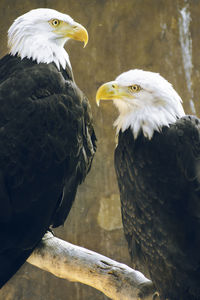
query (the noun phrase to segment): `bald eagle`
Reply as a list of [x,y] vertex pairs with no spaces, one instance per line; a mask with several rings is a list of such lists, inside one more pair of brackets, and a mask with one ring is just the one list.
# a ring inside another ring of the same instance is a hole
[[11,52],[0,60],[0,286],[1,288],[26,260],[50,226],[56,227],[63,224],[70,210],[75,197],[78,185],[83,181],[90,169],[96,147],[95,143],[96,139],[92,123],[91,110],[88,100],[75,83],[73,77],[68,55],[64,48],[66,41],[70,39],[80,40],[87,44],[88,36],[86,29],[75,21],[69,16],[50,9],[35,9],[17,18],[8,31],[8,45]]
[[120,194],[123,226],[131,257],[139,270],[150,276],[158,291],[161,299],[180,300],[189,300],[200,299],[200,120],[194,116],[185,115],[182,105],[182,100],[169,82],[156,73],[135,69],[121,74],[113,81],[104,84],[98,89],[96,97],[97,103],[101,100],[112,100],[120,113],[114,124],[117,128],[118,142],[115,152],[115,166]]

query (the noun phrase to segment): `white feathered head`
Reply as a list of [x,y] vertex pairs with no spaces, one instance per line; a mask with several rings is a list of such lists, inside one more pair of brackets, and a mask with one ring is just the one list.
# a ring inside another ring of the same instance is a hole
[[120,130],[124,131],[130,127],[133,132],[134,138],[137,138],[139,132],[142,130],[145,137],[151,139],[154,131],[160,131],[163,126],[168,126],[178,120],[176,119],[185,115],[182,105],[182,101],[180,97],[169,82],[157,73],[135,69],[121,74],[113,81],[104,84],[97,90],[96,100],[99,105],[99,100],[113,100],[113,102],[119,110],[119,116],[114,124],[117,128],[117,134]]
[[8,31],[8,45],[11,55],[18,55],[22,59],[26,57],[37,61],[37,63],[48,63],[55,62],[58,68],[61,66],[65,69],[66,63],[70,64],[68,55],[64,48],[64,44],[70,39],[73,39],[81,41],[86,45],[88,41],[88,35],[87,31],[83,26],[76,22],[68,15],[64,14],[52,9],[42,8],[32,10],[17,18]]

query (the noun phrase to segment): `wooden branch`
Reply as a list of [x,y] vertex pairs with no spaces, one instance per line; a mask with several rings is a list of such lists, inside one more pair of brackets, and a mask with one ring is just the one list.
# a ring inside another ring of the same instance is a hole
[[121,300],[152,299],[152,296],[155,290],[150,280],[149,280],[141,273],[132,269],[124,264],[119,263],[104,256],[94,252],[78,246],[76,246],[55,237],[51,233],[47,233],[39,245],[28,259],[27,261],[31,264],[36,266],[51,273],[58,277],[73,281],[80,282],[93,287],[102,292],[111,299]]

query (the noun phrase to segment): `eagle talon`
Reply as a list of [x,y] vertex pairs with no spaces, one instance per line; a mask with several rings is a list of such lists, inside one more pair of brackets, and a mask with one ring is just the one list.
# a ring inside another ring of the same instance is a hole
[[146,299],[148,296],[148,298],[155,294],[155,287],[151,281],[147,282],[146,282],[139,285],[139,287],[138,300]]
[[55,235],[55,234],[52,228],[50,227],[49,227],[46,233],[51,233],[54,237]]
[[152,300],[156,300],[160,299],[160,296],[158,292],[155,292],[152,297]]

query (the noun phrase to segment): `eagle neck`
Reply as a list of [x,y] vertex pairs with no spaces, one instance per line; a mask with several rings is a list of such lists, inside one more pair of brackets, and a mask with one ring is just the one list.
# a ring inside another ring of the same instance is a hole
[[10,44],[10,54],[13,56],[18,55],[21,59],[26,58],[31,59],[39,64],[40,63],[44,63],[48,64],[51,63],[55,63],[55,64],[60,71],[61,66],[64,70],[66,67],[66,65],[69,65],[71,69],[71,65],[68,54],[64,48],[63,45],[58,44],[53,41],[49,41],[49,40],[44,41],[44,38],[39,35],[35,37],[34,36],[34,40],[32,37],[22,36],[20,40],[15,42],[16,41],[12,40],[12,44]]

